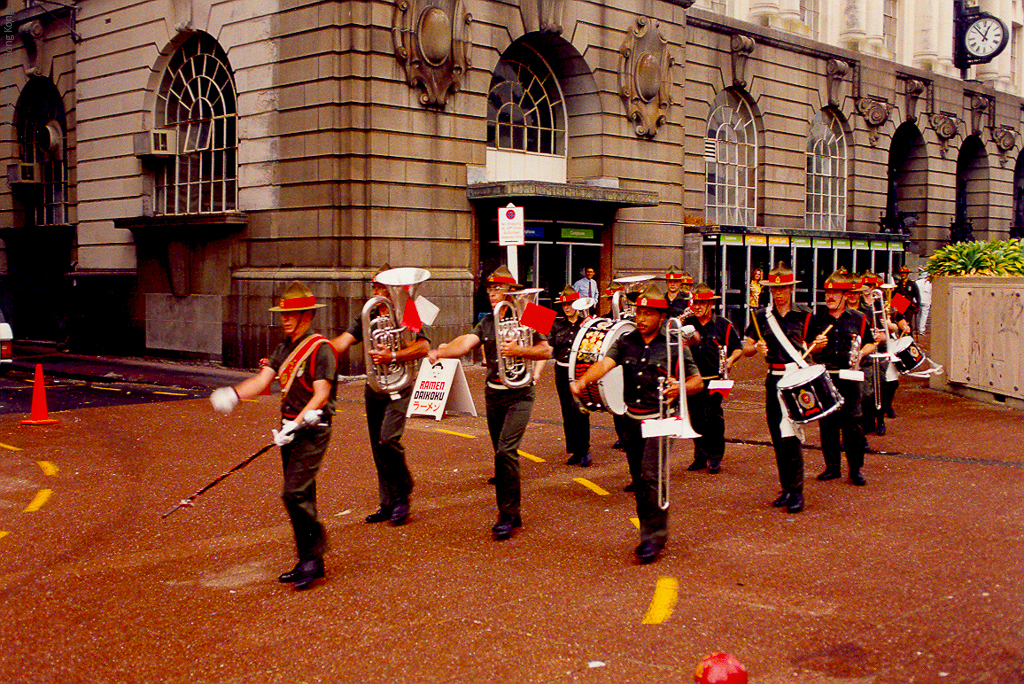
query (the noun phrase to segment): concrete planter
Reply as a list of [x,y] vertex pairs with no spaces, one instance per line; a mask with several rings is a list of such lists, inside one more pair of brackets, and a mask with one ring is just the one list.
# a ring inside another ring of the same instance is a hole
[[1024,411],[1024,290],[1024,278],[968,276],[935,278],[933,282],[931,359],[944,367],[945,373],[931,377],[929,387],[992,403],[998,403]]

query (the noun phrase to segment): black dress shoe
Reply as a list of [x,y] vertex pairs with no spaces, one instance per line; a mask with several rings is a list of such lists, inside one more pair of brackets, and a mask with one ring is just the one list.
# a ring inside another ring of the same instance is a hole
[[841,473],[837,470],[827,469],[817,476],[816,479],[820,481],[827,481],[839,478],[841,477]]
[[858,471],[854,471],[850,473],[850,480],[852,484],[859,486],[863,486],[867,484],[866,478]]
[[566,465],[576,465],[581,463],[582,458],[579,454],[574,454],[566,461]]
[[496,540],[504,540],[510,538],[514,528],[518,528],[522,525],[520,516],[502,513],[499,516],[497,523],[492,527],[492,531]]
[[[304,573],[302,569],[303,561],[299,561],[291,570],[281,574],[278,578],[279,582],[284,583],[295,583],[302,577]],[[323,578],[323,566],[321,561],[319,568],[319,577]]]
[[791,497],[786,508],[789,513],[796,513],[802,511],[804,508],[804,499],[801,493],[792,493]]
[[695,461],[687,467],[687,471],[695,471],[702,470],[707,466],[706,462],[701,462]]
[[895,419],[896,415],[894,411],[891,407],[884,409],[884,416],[891,419]]
[[636,547],[635,554],[641,564],[647,564],[652,562],[657,559],[663,547],[652,541],[645,541]]
[[789,503],[792,495],[789,491],[784,492],[772,502],[772,506],[777,508],[787,506]]
[[708,463],[708,472],[711,474],[716,474],[720,472],[721,466],[721,461],[718,459],[710,459]]
[[301,591],[310,587],[316,579],[323,578],[325,575],[323,561],[321,558],[317,558],[301,562],[297,568],[298,575],[294,582],[295,589]]
[[626,492],[634,492],[636,491],[635,484],[631,482],[624,486],[623,491]]
[[592,463],[592,459],[589,452],[582,456],[580,460],[579,465],[584,468],[589,467]]
[[404,500],[396,503],[393,508],[389,519],[391,524],[395,526],[399,526],[405,523],[408,517],[410,510],[409,502]]
[[496,476],[488,477],[487,484],[491,485],[495,485],[497,484],[497,480]]
[[886,426],[884,420],[884,418],[880,416],[878,419],[877,424],[876,434],[879,436],[884,436],[886,433]]
[[618,450],[623,450],[626,448],[622,439],[618,439],[613,443],[612,448]]
[[367,523],[375,523],[387,521],[391,519],[392,512],[392,508],[390,507],[381,506],[377,511],[366,516],[365,521]]

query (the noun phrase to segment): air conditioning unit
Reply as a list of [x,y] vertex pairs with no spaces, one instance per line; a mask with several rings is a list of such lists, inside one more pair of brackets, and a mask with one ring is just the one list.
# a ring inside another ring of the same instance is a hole
[[168,158],[176,156],[178,148],[177,141],[177,129],[153,129],[148,131],[135,134],[134,140],[135,156],[143,159],[150,158]]
[[41,186],[42,182],[42,173],[40,164],[34,163],[19,162],[19,163],[8,165],[7,170],[8,181],[12,188],[17,189],[27,189]]

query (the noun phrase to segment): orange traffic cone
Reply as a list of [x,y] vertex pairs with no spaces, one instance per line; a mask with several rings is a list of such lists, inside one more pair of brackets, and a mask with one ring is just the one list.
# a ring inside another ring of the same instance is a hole
[[45,393],[43,373],[41,364],[36,364],[33,397],[30,417],[21,421],[22,424],[33,425],[42,425],[55,424],[60,421],[48,418]]

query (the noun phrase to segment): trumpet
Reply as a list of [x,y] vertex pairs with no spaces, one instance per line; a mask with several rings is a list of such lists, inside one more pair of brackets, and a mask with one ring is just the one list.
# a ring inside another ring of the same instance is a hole
[[[687,334],[680,319],[671,317],[666,320],[665,329],[667,339],[666,352],[668,373],[672,375],[674,367],[678,366],[678,376],[685,375],[684,356]],[[661,510],[668,510],[670,500],[669,492],[671,443],[669,437],[661,436],[658,438],[657,487],[657,504]],[[687,439],[692,439],[700,436],[691,426],[684,377],[679,377],[680,388],[679,411],[684,422],[680,437]],[[665,397],[668,379],[662,376],[659,380],[659,419],[669,417],[670,408]],[[673,346],[676,354],[675,365],[673,361]]]
[[495,304],[493,311],[496,342],[498,347],[497,360],[499,378],[505,387],[515,389],[529,385],[533,380],[534,360],[521,357],[504,356],[500,352],[500,344],[504,341],[510,341],[525,347],[533,346],[533,330],[527,326],[521,325],[520,320],[529,303],[536,303],[536,298],[543,288],[530,288],[508,293],[512,300],[504,299]]
[[[430,277],[429,271],[418,268],[394,268],[378,274],[377,281],[387,286],[390,297],[372,296],[362,308],[361,317],[363,332],[364,358],[368,386],[377,393],[399,393],[410,385],[415,375],[415,361],[375,364],[370,352],[381,347],[392,352],[392,357],[412,341],[411,331],[399,323],[409,301],[415,299],[417,286]],[[382,307],[386,307],[386,313],[379,312]]]

